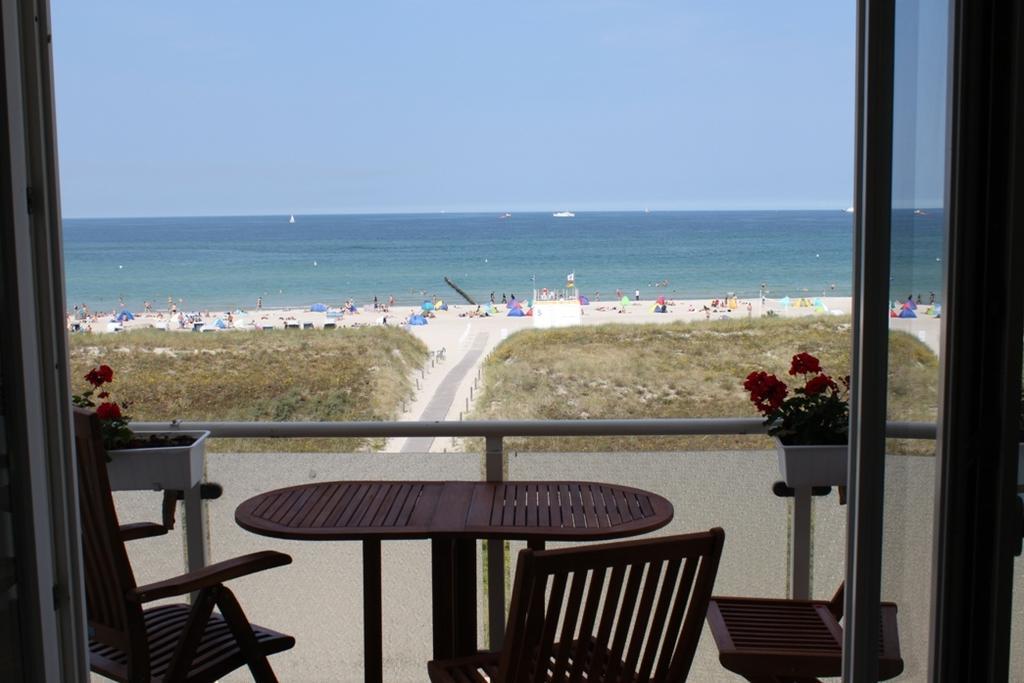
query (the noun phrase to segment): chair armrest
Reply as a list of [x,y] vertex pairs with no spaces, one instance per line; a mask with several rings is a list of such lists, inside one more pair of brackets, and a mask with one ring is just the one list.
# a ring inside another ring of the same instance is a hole
[[194,571],[166,580],[137,587],[128,596],[139,602],[147,602],[168,597],[186,594],[204,588],[215,586],[226,581],[291,563],[292,559],[289,555],[274,551],[261,551],[216,563]]
[[168,530],[162,525],[149,522],[141,522],[122,525],[118,528],[122,541],[127,541],[150,537],[153,537],[166,534]]

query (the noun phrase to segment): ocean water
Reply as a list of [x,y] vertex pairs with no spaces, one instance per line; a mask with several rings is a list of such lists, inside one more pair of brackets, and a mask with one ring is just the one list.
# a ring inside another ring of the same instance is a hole
[[[414,304],[433,294],[456,303],[461,298],[443,282],[446,275],[479,301],[504,294],[528,297],[534,288],[564,288],[567,273],[574,272],[579,292],[608,301],[618,288],[631,295],[639,288],[643,297],[712,298],[733,292],[742,297],[756,297],[763,282],[771,297],[828,295],[849,296],[852,288],[852,214],[836,211],[594,212],[559,219],[548,213],[517,213],[504,220],[497,214],[298,215],[292,225],[286,216],[84,219],[65,219],[63,229],[68,306],[85,303],[93,310],[113,310],[122,298],[127,308],[140,309],[147,300],[164,309],[169,296],[186,309],[250,309],[261,296],[265,307],[304,306],[316,302],[338,304],[351,297],[359,303],[394,296],[399,303]],[[908,211],[900,213],[893,226],[893,299],[940,290],[942,231],[941,211],[918,215]]]

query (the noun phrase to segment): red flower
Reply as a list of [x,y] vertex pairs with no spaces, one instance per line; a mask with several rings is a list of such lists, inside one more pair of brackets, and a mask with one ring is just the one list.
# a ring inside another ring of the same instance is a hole
[[102,365],[97,368],[92,369],[84,378],[93,386],[98,387],[113,380],[113,371],[108,365]]
[[105,399],[109,397],[110,396],[109,392],[105,391],[104,391],[97,393],[97,397],[101,399]]
[[109,402],[100,404],[96,409],[97,416],[102,420],[113,420],[120,419],[122,415],[120,407],[115,403]]
[[814,374],[822,372],[819,359],[805,352],[803,352],[793,356],[789,374],[793,375],[802,374]]
[[788,392],[787,385],[778,379],[775,375],[760,371],[751,372],[744,383],[744,387],[749,391],[751,400],[762,414],[767,415],[778,409],[782,404]]
[[834,390],[838,388],[835,382],[828,376],[823,374],[819,374],[809,380],[804,388],[804,393],[809,396],[818,394],[830,388]]

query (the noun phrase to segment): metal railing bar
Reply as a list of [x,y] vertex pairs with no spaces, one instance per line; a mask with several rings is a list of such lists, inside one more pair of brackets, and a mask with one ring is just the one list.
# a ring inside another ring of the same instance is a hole
[[[638,436],[725,435],[756,435],[765,433],[763,422],[758,418],[659,418],[654,419],[540,420],[427,421],[291,422],[203,422],[134,422],[132,427],[139,430],[208,430],[212,437],[231,438],[335,438],[358,437],[502,437],[545,436]],[[934,439],[937,427],[933,422],[888,422],[886,435],[891,438],[918,439]]]

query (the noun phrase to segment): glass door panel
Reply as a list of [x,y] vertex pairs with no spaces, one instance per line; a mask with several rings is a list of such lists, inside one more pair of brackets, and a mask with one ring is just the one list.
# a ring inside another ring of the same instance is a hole
[[[895,3],[889,308],[868,313],[888,317],[887,419],[891,422],[918,422],[934,424],[938,418],[943,290],[943,258],[946,238],[944,213],[948,34],[949,0],[907,0]],[[886,441],[881,588],[882,600],[898,604],[898,628],[904,670],[898,680],[925,681],[928,675],[936,463],[935,439],[890,439]]]

